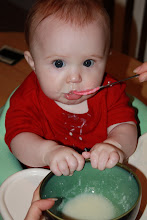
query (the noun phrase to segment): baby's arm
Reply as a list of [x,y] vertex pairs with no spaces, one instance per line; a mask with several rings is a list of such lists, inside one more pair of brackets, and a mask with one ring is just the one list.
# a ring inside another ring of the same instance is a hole
[[123,123],[114,125],[109,127],[108,130],[108,136],[106,140],[102,143],[101,143],[94,145],[90,152],[83,152],[83,154],[82,154],[84,158],[90,158],[91,160],[91,164],[93,168],[98,168],[99,170],[103,170],[106,168],[110,168],[114,166],[119,162],[121,162],[121,163],[130,156],[132,155],[135,150],[137,142],[137,130],[136,125],[132,122],[126,122],[128,123]]
[[143,64],[137,67],[134,71],[135,72],[133,73],[140,74],[139,79],[140,83],[141,82],[147,81],[147,62],[144,62]]
[[23,132],[14,137],[11,142],[11,148],[13,153],[16,157],[19,160],[23,163],[29,166],[34,167],[38,167],[49,166],[52,171],[53,171],[55,175],[59,176],[63,174],[64,175],[68,175],[72,174],[75,170],[80,171],[83,167],[85,162],[83,157],[73,149],[65,146],[60,145],[54,141],[48,140],[46,140],[37,135],[33,133],[25,132]]

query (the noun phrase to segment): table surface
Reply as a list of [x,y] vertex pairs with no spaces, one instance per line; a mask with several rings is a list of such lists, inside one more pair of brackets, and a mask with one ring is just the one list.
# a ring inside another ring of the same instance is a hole
[[[22,83],[22,82],[28,75],[31,71],[31,69],[24,59],[23,59],[15,65],[12,66],[4,63],[0,62],[0,107],[2,107],[11,93],[16,87]],[[108,62],[106,69],[107,72],[109,73],[118,80],[125,78],[126,78],[133,75],[133,69],[140,65],[140,62],[132,58],[113,50],[109,57]],[[24,38],[24,34],[23,33],[13,32],[1,32],[0,35],[0,48],[4,45],[8,45],[8,46],[16,48],[23,51],[27,49]],[[141,83],[140,84],[138,80],[139,79],[135,78],[131,80],[129,80],[125,83],[127,84],[126,91],[130,94],[136,97],[146,104],[147,104],[147,82]],[[138,170],[137,173],[138,174],[145,191],[146,193],[146,180]],[[146,199],[145,199],[142,204],[141,206],[140,213],[142,213],[145,207]]]

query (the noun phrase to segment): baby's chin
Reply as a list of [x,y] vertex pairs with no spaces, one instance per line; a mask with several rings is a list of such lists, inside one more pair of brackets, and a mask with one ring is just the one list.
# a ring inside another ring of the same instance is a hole
[[78,100],[80,99],[76,100],[69,100],[59,101],[55,101],[64,105],[76,105],[81,103],[85,100],[80,100],[82,99]]
[[86,100],[81,97],[80,99],[64,99],[54,100],[55,102],[60,104],[61,105],[74,105],[82,103],[82,102]]

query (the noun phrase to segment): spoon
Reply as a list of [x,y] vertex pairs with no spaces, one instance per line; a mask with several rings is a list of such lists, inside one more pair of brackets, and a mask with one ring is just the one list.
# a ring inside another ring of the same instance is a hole
[[135,77],[139,76],[139,74],[135,74],[137,75],[134,75],[130,77],[117,81],[103,86],[99,86],[93,89],[89,89],[81,91],[74,90],[73,93],[79,95],[86,95],[91,94],[101,89],[112,86],[121,82],[126,81]]

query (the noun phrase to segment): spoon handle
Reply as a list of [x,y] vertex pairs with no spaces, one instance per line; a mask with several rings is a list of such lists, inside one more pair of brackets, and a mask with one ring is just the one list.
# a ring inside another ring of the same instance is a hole
[[139,76],[139,74],[135,74],[137,75],[134,75],[130,77],[117,81],[103,86],[99,86],[93,89],[89,89],[81,91],[78,91],[74,90],[73,93],[79,95],[86,95],[91,94],[101,89],[112,86],[119,83],[130,79],[135,77]]
[[137,75],[134,75],[130,77],[117,81],[113,83],[108,84],[103,86],[100,86],[99,89],[105,88],[111,86],[112,86],[121,82],[126,81],[128,80],[139,76],[139,74],[135,74]]

